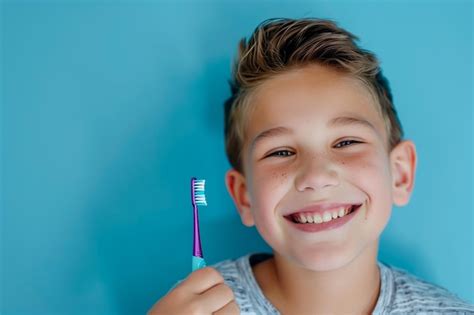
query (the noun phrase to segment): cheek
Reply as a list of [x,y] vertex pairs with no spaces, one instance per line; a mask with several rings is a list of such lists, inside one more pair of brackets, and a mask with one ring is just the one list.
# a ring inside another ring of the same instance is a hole
[[370,191],[374,189],[385,189],[390,182],[389,162],[387,157],[381,152],[375,151],[371,151],[344,158],[339,161],[345,172],[352,180],[354,182]]
[[251,193],[250,197],[254,216],[257,220],[264,224],[268,221],[274,221],[274,212],[277,207],[279,202],[288,191],[289,182],[288,181],[289,172],[284,170],[259,169],[261,170],[255,170],[252,177],[250,189]]
[[254,170],[253,174],[251,191],[253,192],[254,196],[259,198],[266,197],[272,194],[272,192],[280,191],[283,187],[287,185],[288,175],[288,171],[284,168],[280,168],[263,167]]
[[368,204],[367,211],[364,215],[365,219],[370,221],[371,230],[382,230],[389,218],[391,211],[392,204],[391,189],[391,179],[390,166],[388,158],[383,152],[373,152],[363,155],[344,161],[344,165],[352,183],[362,190],[366,196]]

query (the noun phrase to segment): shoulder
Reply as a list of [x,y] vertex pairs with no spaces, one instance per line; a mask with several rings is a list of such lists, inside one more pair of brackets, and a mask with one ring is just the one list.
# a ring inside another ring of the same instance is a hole
[[210,266],[216,269],[220,272],[224,279],[229,285],[234,286],[240,286],[249,287],[251,290],[255,284],[255,280],[251,266],[255,264],[263,261],[272,256],[267,253],[251,253],[235,259],[228,259],[217,263]]
[[392,277],[391,296],[392,294],[391,308],[391,314],[400,314],[428,312],[433,314],[474,314],[474,305],[471,304],[461,299],[453,293],[438,285],[426,281],[416,276],[401,268],[385,265]]
[[246,259],[248,262],[248,255],[247,255],[234,259],[229,259],[210,265],[221,273],[227,285],[229,285],[233,290],[242,287],[246,285],[243,281],[245,274],[249,272],[245,266]]
[[252,270],[252,266],[269,258],[271,255],[267,253],[251,253],[236,259],[230,259],[222,261],[211,266],[217,269],[223,277],[226,284],[233,290],[236,302],[239,306],[241,315],[270,314],[280,314],[265,297],[262,292],[255,278]]
[[219,271],[223,277],[226,285],[227,285],[232,289],[236,301],[240,309],[240,314],[244,314],[248,315],[257,313],[254,307],[255,303],[254,298],[254,289],[251,282],[252,276],[252,270],[249,264],[249,258],[250,254],[234,259],[228,259],[217,263],[211,266]]

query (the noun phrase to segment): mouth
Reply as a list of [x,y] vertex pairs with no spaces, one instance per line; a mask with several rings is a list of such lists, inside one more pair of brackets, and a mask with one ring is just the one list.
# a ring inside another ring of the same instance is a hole
[[322,212],[301,212],[283,216],[288,220],[296,224],[303,225],[320,225],[318,224],[324,225],[329,222],[334,221],[336,222],[342,220],[346,217],[357,211],[363,204],[354,204],[346,207],[337,208],[329,210]]

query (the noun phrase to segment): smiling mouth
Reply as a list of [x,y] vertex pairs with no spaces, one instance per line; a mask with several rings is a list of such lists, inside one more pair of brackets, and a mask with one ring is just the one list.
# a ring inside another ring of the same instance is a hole
[[359,204],[357,205],[353,205],[347,208],[346,209],[342,208],[338,210],[328,211],[324,212],[322,215],[318,213],[313,214],[309,213],[304,213],[292,214],[284,217],[287,219],[297,224],[320,224],[332,221],[336,221],[339,219],[351,214],[359,209],[363,204]]

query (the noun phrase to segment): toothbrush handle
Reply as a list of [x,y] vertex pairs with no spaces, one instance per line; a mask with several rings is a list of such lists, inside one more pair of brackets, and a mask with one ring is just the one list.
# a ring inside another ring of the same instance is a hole
[[203,257],[192,256],[192,271],[193,271],[206,267],[206,263]]
[[197,205],[193,205],[193,234],[193,256],[199,257],[203,257],[200,235],[199,226],[199,222],[198,209]]
[[193,204],[194,216],[194,225],[193,246],[192,267],[192,271],[203,268],[206,266],[205,259],[204,261],[201,245],[201,241],[200,237],[199,226],[198,209],[197,205]]

